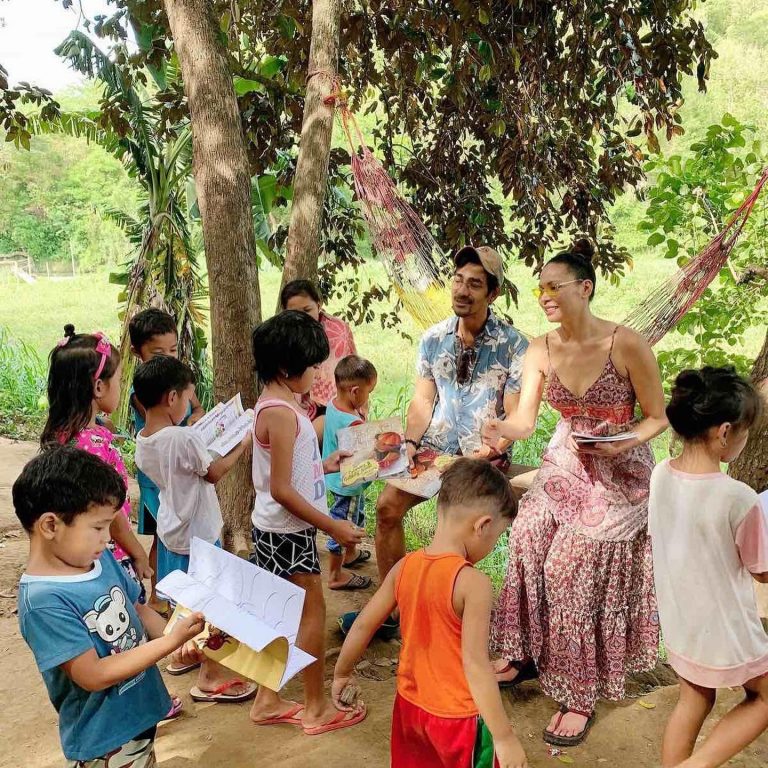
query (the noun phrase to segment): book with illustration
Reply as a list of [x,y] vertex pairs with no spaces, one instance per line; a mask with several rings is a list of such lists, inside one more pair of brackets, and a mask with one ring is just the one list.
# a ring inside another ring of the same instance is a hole
[[351,453],[349,457],[342,459],[340,470],[342,486],[355,486],[364,482],[407,474],[408,464],[403,430],[399,418],[393,418],[369,422],[339,430],[337,437],[339,450]]
[[171,631],[177,619],[194,611],[200,611],[206,619],[205,630],[194,639],[207,657],[224,665],[236,673],[275,691],[280,690],[290,679],[316,659],[296,646],[305,595],[305,590],[247,561],[195,537],[191,543],[189,572],[173,571],[157,584],[158,591],[176,602],[176,608],[165,630],[166,634]]
[[452,455],[442,453],[430,448],[422,448],[413,456],[413,467],[409,469],[403,477],[389,479],[388,483],[399,489],[426,499],[431,498],[440,491],[442,473],[453,463],[457,457]]
[[215,456],[225,456],[240,443],[252,427],[254,414],[253,410],[243,408],[241,397],[239,393],[225,403],[221,402],[209,411],[197,422],[191,427],[202,439],[210,453]]

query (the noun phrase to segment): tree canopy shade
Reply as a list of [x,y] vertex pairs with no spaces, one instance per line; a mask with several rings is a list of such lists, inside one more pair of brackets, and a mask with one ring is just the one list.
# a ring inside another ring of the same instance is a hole
[[[663,3],[640,0],[605,1],[471,0],[344,0],[342,7],[339,76],[351,90],[353,106],[379,116],[371,135],[393,176],[416,201],[420,212],[444,249],[480,240],[494,243],[536,265],[552,245],[579,231],[598,239],[601,264],[607,271],[620,270],[627,254],[612,243],[606,209],[623,188],[641,183],[644,141],[652,151],[658,146],[657,132],[669,136],[680,133],[681,84],[684,74],[696,75],[703,89],[713,51],[693,13],[694,0]],[[272,171],[295,148],[301,125],[309,51],[312,4],[306,0],[213,0],[211,5],[226,44],[253,175]],[[146,65],[154,72],[177,66],[166,18],[159,0],[115,0],[115,15],[96,20],[95,32],[120,41],[131,24],[141,44],[140,53],[125,57],[141,80]],[[173,116],[186,109],[183,91],[174,81],[159,96]],[[331,180],[344,162],[343,153],[331,158]],[[330,248],[351,238],[333,237]],[[350,254],[330,253],[342,261]]]

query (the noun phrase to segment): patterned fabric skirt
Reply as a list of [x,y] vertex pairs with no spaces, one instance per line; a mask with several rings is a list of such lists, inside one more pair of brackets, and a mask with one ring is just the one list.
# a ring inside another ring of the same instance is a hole
[[592,711],[598,696],[618,701],[625,696],[625,676],[653,668],[658,658],[659,627],[653,580],[651,541],[645,529],[625,542],[591,539],[566,524],[558,524],[549,505],[536,493],[536,484],[524,498],[509,536],[509,562],[505,580],[492,621],[491,642],[493,649],[508,660],[534,659],[538,666],[542,690],[564,706],[584,712]]

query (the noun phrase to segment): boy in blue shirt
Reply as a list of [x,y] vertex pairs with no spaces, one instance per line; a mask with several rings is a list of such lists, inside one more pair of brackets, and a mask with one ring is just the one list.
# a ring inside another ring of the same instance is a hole
[[[377,372],[372,363],[356,355],[350,355],[341,359],[335,369],[337,396],[327,403],[322,445],[324,460],[338,449],[337,432],[342,429],[363,423],[367,417],[370,395],[377,383]],[[343,571],[343,566],[354,567],[370,559],[371,552],[353,547],[341,548],[338,543],[329,537],[327,546],[330,553],[328,587],[333,590],[356,590],[368,588],[371,584],[371,578]],[[365,524],[365,490],[369,484],[354,486],[342,486],[340,472],[325,475],[327,490],[332,494],[331,517],[338,520],[349,520],[360,528]]]
[[[178,337],[176,321],[171,314],[157,308],[149,308],[138,312],[129,322],[129,333],[132,353],[143,363],[159,355],[178,358]],[[157,568],[157,517],[159,506],[159,488],[139,469],[136,477],[140,490],[140,496],[138,512],[138,533],[153,536],[153,541],[149,556],[150,566],[154,572],[152,577],[149,605],[161,613],[167,612],[169,607],[167,603],[158,599],[155,591]],[[146,420],[145,409],[135,396],[132,387],[129,397],[131,415],[136,435],[144,428]],[[183,425],[190,426],[200,419],[205,412],[194,392]],[[188,667],[177,667],[171,664],[166,670],[172,674],[179,674],[188,671]]]
[[154,741],[156,726],[167,714],[172,703],[155,664],[203,630],[203,614],[195,613],[176,625],[169,635],[163,636],[165,621],[148,606],[137,603],[139,587],[106,550],[110,524],[124,502],[125,486],[117,471],[97,457],[68,445],[49,449],[28,463],[14,484],[12,494],[16,514],[29,536],[30,548],[26,569],[19,582],[18,611],[21,633],[33,653],[59,720],[60,737],[68,768],[104,768],[108,765],[131,765],[135,768],[150,768],[155,765]]

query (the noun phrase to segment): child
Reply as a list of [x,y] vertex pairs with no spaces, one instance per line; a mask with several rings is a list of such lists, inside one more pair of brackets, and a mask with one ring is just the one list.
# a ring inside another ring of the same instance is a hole
[[339,471],[339,454],[332,454],[323,462],[314,428],[294,397],[309,392],[318,366],[328,357],[328,341],[320,324],[305,313],[286,310],[253,329],[252,341],[256,371],[264,387],[255,409],[253,459],[253,478],[256,496],[252,518],[255,549],[251,559],[255,564],[303,588],[306,592],[297,645],[317,659],[303,674],[305,700],[303,705],[284,701],[275,693],[262,686],[251,710],[251,720],[260,725],[287,723],[301,726],[307,735],[316,735],[351,726],[363,720],[367,711],[361,706],[344,713],[336,710],[324,690],[325,632],[325,610],[316,540],[316,529],[321,529],[345,547],[355,547],[365,534],[350,521],[333,519],[328,516],[324,473]]
[[155,765],[154,744],[156,724],[165,718],[172,704],[155,663],[203,630],[203,614],[195,613],[180,621],[168,636],[163,636],[165,621],[148,607],[137,602],[139,587],[105,550],[109,542],[111,521],[121,513],[125,497],[125,482],[113,468],[95,456],[70,446],[59,446],[43,452],[28,463],[12,488],[15,512],[30,538],[28,563],[19,585],[18,612],[21,633],[34,655],[51,700],[58,713],[61,743],[69,768],[103,768],[108,765],[130,765],[145,768]]
[[392,568],[379,590],[352,625],[336,664],[332,695],[337,708],[345,709],[342,695],[352,680],[353,670],[379,626],[398,607],[402,637],[391,737],[392,768],[492,768],[494,751],[500,768],[523,768],[528,765],[524,750],[506,716],[488,653],[489,627],[493,595],[490,579],[472,566],[492,551],[498,539],[517,514],[517,504],[507,480],[501,472],[483,460],[463,458],[457,460],[445,471],[437,502],[438,525],[430,546],[407,555]]
[[[724,764],[768,728],[768,638],[760,623],[752,580],[768,584],[768,521],[754,490],[721,472],[721,464],[737,459],[760,412],[760,399],[751,384],[736,374],[733,368],[704,368],[700,371],[686,370],[677,377],[666,411],[670,424],[683,441],[682,455],[657,465],[652,476],[649,501],[649,521],[661,628],[670,663],[680,679],[680,697],[667,725],[662,748],[663,767],[710,768]],[[747,697],[724,717],[695,753],[696,739],[715,702],[717,688],[742,686]]]
[[[103,334],[76,334],[73,325],[66,325],[64,337],[51,352],[48,382],[49,415],[41,437],[41,445],[44,449],[52,445],[69,444],[93,454],[114,467],[123,479],[127,492],[128,476],[122,457],[113,444],[114,435],[109,429],[96,423],[98,413],[110,414],[117,409],[120,400],[121,376],[120,354]],[[130,527],[130,499],[126,496],[120,514],[115,516],[110,527],[111,540],[109,546],[115,558],[137,582],[141,590],[140,603],[145,601],[142,580],[151,577],[153,571],[143,548]]]
[[[338,362],[335,371],[336,397],[328,402],[325,418],[322,446],[323,460],[338,450],[337,431],[365,422],[370,396],[377,383],[377,372],[372,363],[355,355],[349,355]],[[342,550],[338,543],[329,537],[327,544],[330,553],[328,585],[331,590],[350,590],[367,589],[371,584],[372,579],[343,571],[342,566],[353,567],[370,559],[371,553],[353,546]],[[358,527],[365,527],[365,490],[368,484],[351,487],[342,485],[340,473],[327,474],[326,487],[331,493],[333,502],[330,511],[331,519],[350,520]]]
[[[190,368],[173,357],[157,356],[138,367],[134,379],[135,396],[145,409],[147,425],[136,436],[135,464],[159,487],[159,505],[157,521],[158,549],[157,555],[158,581],[174,570],[188,571],[190,543],[195,536],[212,544],[218,543],[223,522],[214,484],[223,477],[248,448],[251,442],[250,432],[229,455],[213,461],[205,445],[195,431],[177,426],[187,413],[194,390],[194,375]],[[255,695],[255,687],[235,680],[224,680],[229,674],[217,664],[206,661],[202,665],[198,686],[191,690],[193,700],[224,702],[243,701]]]
[[[129,333],[132,351],[143,364],[158,354],[178,358],[178,339],[176,323],[173,317],[168,313],[156,308],[149,308],[136,314],[129,323]],[[138,533],[152,536],[152,544],[149,555],[149,563],[153,571],[157,571],[157,546],[156,523],[159,504],[159,489],[144,473],[139,470],[137,476],[140,492],[138,519]],[[137,401],[132,388],[130,394],[130,407],[136,434],[145,427],[145,412],[143,406]],[[204,410],[193,392],[184,424],[192,425],[204,415]],[[152,575],[149,605],[162,613],[168,605],[158,600],[155,593],[156,576]],[[172,674],[180,673],[171,666],[166,669]]]

